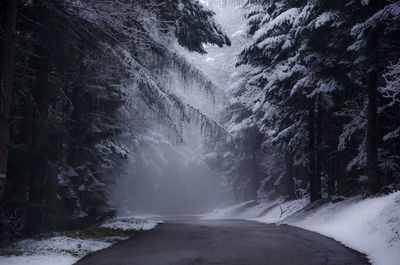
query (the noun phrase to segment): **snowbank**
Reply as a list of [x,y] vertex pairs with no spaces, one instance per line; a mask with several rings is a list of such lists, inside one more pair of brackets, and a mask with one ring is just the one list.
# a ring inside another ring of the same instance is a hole
[[331,237],[354,249],[367,254],[371,262],[376,265],[400,265],[400,191],[386,196],[366,199],[356,198],[333,204],[331,203],[321,206],[307,214],[300,213],[282,222],[295,226],[322,234],[326,236]]
[[24,254],[20,256],[7,256],[9,257],[0,256],[0,264],[15,265],[21,265],[25,264],[34,265],[66,265],[73,264],[82,257],[91,252],[94,252],[101,249],[109,247],[112,243],[92,240],[87,240],[62,236],[57,236],[51,238],[40,240],[35,240],[31,239],[20,241],[13,246],[13,249],[20,251]]
[[[75,263],[81,258],[88,254],[108,247],[118,240],[126,239],[129,237],[104,237],[103,240],[98,240],[66,236],[54,236],[52,237],[38,240],[30,239],[20,241],[7,248],[10,252],[20,253],[23,255],[9,256],[0,256],[0,265],[70,265]],[[120,217],[108,221],[99,226],[99,227],[131,231],[146,230],[153,229],[157,224],[163,222],[149,217]]]
[[313,231],[332,238],[342,243],[367,255],[373,265],[400,265],[400,191],[386,196],[364,199],[360,197],[351,198],[340,202],[311,205],[308,204],[308,199],[302,199],[286,202],[282,200],[278,200],[271,202],[257,203],[253,201],[244,203],[224,209],[218,210],[203,216],[203,219],[244,219],[267,223],[288,224],[308,230]]

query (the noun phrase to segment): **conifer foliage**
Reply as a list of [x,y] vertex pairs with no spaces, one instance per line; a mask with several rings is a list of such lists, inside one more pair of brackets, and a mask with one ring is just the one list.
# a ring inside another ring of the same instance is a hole
[[[334,196],[348,196],[356,194],[375,194],[399,188],[399,135],[398,86],[399,76],[397,71],[400,54],[400,26],[399,22],[400,2],[394,1],[268,0],[250,1],[244,6],[248,27],[249,41],[238,57],[237,65],[251,66],[239,70],[240,76],[230,91],[235,100],[224,112],[223,123],[235,133],[237,146],[227,143],[218,145],[210,155],[211,160],[216,159],[223,162],[214,162],[215,166],[225,174],[233,190],[242,195],[243,187],[247,194],[246,198],[281,196],[292,198],[309,195],[312,201]],[[253,161],[251,165],[241,166],[249,160]]]
[[[1,4],[1,113],[1,142],[0,182],[1,210],[0,219],[1,240],[8,240],[23,235],[90,225],[115,214],[107,199],[107,189],[112,181],[112,172],[121,165],[131,150],[129,145],[124,145],[123,140],[125,136],[137,137],[146,130],[145,119],[151,117],[166,125],[175,139],[181,139],[182,125],[196,119],[211,131],[223,131],[222,127],[179,97],[165,82],[166,69],[178,69],[183,79],[198,86],[211,94],[217,93],[215,86],[173,51],[175,42],[191,51],[204,53],[203,44],[229,45],[228,39],[213,19],[214,14],[196,1],[187,0],[171,1],[166,0],[148,1],[137,0],[107,1],[84,0],[80,1],[54,0],[10,1]],[[9,222],[12,216],[16,223]]]

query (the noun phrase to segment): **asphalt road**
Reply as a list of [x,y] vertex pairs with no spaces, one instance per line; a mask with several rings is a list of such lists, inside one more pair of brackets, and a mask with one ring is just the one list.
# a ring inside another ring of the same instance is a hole
[[212,265],[353,265],[367,264],[358,254],[331,239],[322,236],[316,233],[288,226],[267,225],[255,222],[238,220],[192,220],[171,220],[159,225],[155,229],[141,234],[133,238],[88,256],[79,261],[77,265],[199,265],[203,264]]

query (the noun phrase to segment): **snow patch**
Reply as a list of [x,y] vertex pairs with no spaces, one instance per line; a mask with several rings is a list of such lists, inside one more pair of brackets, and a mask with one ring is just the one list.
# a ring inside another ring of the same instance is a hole
[[[8,249],[13,250],[23,253],[19,256],[0,256],[0,265],[71,265],[75,263],[81,258],[88,254],[111,246],[114,243],[97,240],[86,239],[64,236],[54,236],[52,237],[38,240],[30,239],[20,241],[15,243]],[[153,229],[158,223],[162,223],[162,221],[158,220],[153,216],[135,216],[133,217],[120,217],[112,219],[102,224],[100,227],[127,230],[146,230]],[[103,240],[111,241],[128,239],[121,237],[110,237]]]
[[163,221],[159,220],[153,220],[145,218],[139,218],[135,216],[136,217],[121,217],[115,218],[101,225],[101,227],[108,228],[126,230],[149,230],[155,228],[158,223],[163,223]]
[[0,265],[20,265],[24,264],[35,265],[68,265],[73,264],[82,257],[89,253],[97,251],[108,247],[112,245],[111,243],[99,241],[74,238],[63,236],[58,236],[41,240],[36,240],[30,239],[21,241],[15,244],[12,248],[20,251],[24,254],[20,256],[0,256]]
[[0,256],[0,264],[9,265],[70,265],[76,263],[79,259],[72,256],[62,255],[36,255],[34,256],[20,256],[6,257]]

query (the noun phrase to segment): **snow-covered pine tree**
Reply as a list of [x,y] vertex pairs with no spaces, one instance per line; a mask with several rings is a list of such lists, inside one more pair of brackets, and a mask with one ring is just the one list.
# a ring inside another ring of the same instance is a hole
[[[365,188],[363,177],[365,167],[369,165],[370,171],[380,156],[379,168],[390,180],[385,185],[393,182],[396,177],[391,173],[398,163],[390,148],[379,149],[379,155],[371,155],[370,161],[377,160],[367,163],[367,143],[371,142],[368,146],[377,146],[366,137],[367,119],[370,121],[370,132],[374,127],[378,132],[379,146],[383,146],[382,138],[390,132],[395,133],[397,128],[391,120],[393,115],[380,114],[385,125],[380,128],[379,124],[373,125],[367,114],[367,88],[369,83],[365,74],[371,66],[380,67],[375,88],[385,91],[384,84],[392,82],[381,78],[385,68],[392,79],[395,74],[391,70],[398,57],[396,46],[398,30],[397,18],[398,3],[382,3],[378,4],[373,1],[249,1],[247,15],[249,27],[248,33],[252,36],[252,40],[243,50],[239,58],[238,65],[245,64],[252,66],[252,70],[246,72],[246,76],[237,87],[235,106],[239,106],[233,113],[254,122],[262,136],[262,144],[269,151],[273,150],[285,154],[276,168],[280,167],[282,172],[274,176],[269,172],[263,184],[264,193],[273,190],[278,190],[282,179],[287,179],[290,186],[297,185],[301,181],[310,183],[311,200],[318,200],[322,194],[346,196],[362,192]],[[380,42],[378,51],[381,55],[378,60],[372,64],[371,49],[367,48],[368,39],[375,40],[371,35],[374,25],[380,25]],[[391,98],[393,91],[383,97],[372,97],[370,102],[377,98],[379,105]],[[374,109],[384,112],[386,106],[378,105]],[[380,183],[375,182],[369,185],[379,190]],[[281,194],[290,194],[291,188]],[[232,120],[227,124],[234,125],[236,121]],[[292,175],[288,172],[297,172],[297,176]],[[298,169],[293,171],[293,165]],[[243,117],[240,113],[247,113]],[[309,175],[308,180],[303,177]],[[393,128],[389,131],[385,128]]]
[[[239,58],[239,64],[251,64],[255,69],[249,73],[248,87],[255,104],[251,110],[260,118],[260,130],[265,135],[264,144],[265,148],[270,149],[277,148],[286,153],[283,157],[287,157],[287,161],[294,160],[297,166],[305,166],[306,139],[307,109],[307,98],[301,93],[296,93],[296,82],[304,76],[305,67],[301,65],[298,50],[302,41],[296,33],[301,25],[302,19],[307,13],[301,11],[301,2],[279,1],[265,1],[264,4],[252,8],[249,13],[250,25],[250,33],[254,32],[253,40],[242,52]],[[288,176],[285,169],[286,165],[282,161],[281,166],[283,172],[275,176],[267,176],[274,181],[268,181],[271,185],[269,189],[276,189],[279,185],[283,186],[283,194],[291,193],[290,197],[294,197],[294,176]],[[287,171],[293,172],[290,168],[294,164],[290,164]],[[262,14],[262,18],[257,18],[258,14]],[[258,9],[263,11],[254,12]],[[303,110],[299,107],[303,106]]]
[[364,140],[365,149],[360,149],[357,158],[361,157],[364,159],[357,159],[362,161],[366,168],[366,173],[368,177],[368,191],[373,194],[380,192],[382,187],[394,182],[398,163],[396,151],[387,145],[383,139],[387,132],[387,127],[396,126],[391,120],[389,113],[385,113],[384,108],[385,100],[382,95],[378,92],[379,88],[389,84],[385,78],[385,74],[386,68],[396,63],[400,55],[399,44],[399,23],[398,16],[400,13],[400,6],[398,1],[393,2],[387,1],[362,1],[362,19],[358,24],[354,26],[351,33],[354,38],[354,43],[347,49],[354,55],[354,74],[357,78],[359,87],[363,90],[366,96],[365,114],[367,122],[365,123],[366,133]]

